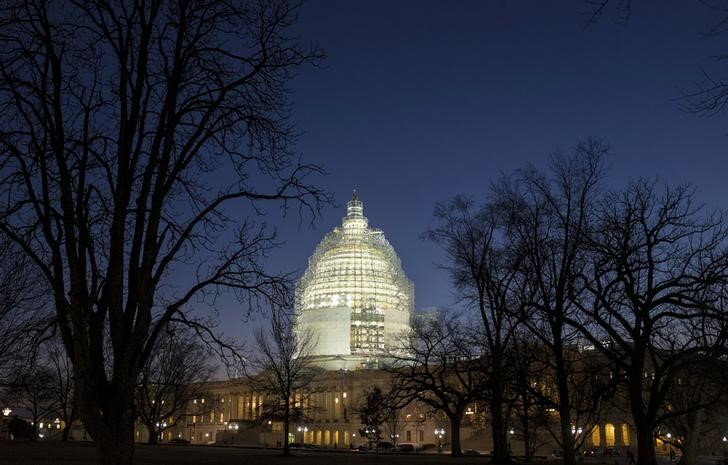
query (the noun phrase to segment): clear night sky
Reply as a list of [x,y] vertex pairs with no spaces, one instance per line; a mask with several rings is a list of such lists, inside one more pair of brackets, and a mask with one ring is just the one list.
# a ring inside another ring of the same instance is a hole
[[[701,67],[720,73],[721,69],[709,56],[725,52],[725,36],[708,38],[703,35],[718,17],[699,1],[632,1],[632,14],[628,25],[615,24],[613,14],[585,30],[585,1],[335,1],[311,0],[302,7],[297,32],[303,39],[318,42],[328,55],[323,69],[306,68],[292,83],[293,119],[302,134],[297,147],[306,162],[322,164],[329,173],[319,184],[335,193],[338,207],[327,208],[313,230],[298,226],[297,218],[267,217],[266,221],[277,226],[285,245],[270,258],[269,267],[302,273],[313,250],[325,233],[340,223],[353,187],[359,190],[371,226],[381,228],[398,253],[409,278],[415,282],[415,308],[454,307],[448,277],[435,266],[442,259],[437,247],[419,238],[431,224],[434,205],[459,193],[482,198],[492,178],[530,163],[542,165],[555,148],[570,149],[578,140],[591,136],[606,140],[613,148],[609,184],[617,187],[637,176],[655,177],[671,183],[690,182],[697,186],[697,198],[713,208],[724,208],[728,193],[725,177],[728,171],[728,115],[701,117],[680,112],[676,99],[701,77]],[[229,334],[248,333],[233,307],[222,314]]]

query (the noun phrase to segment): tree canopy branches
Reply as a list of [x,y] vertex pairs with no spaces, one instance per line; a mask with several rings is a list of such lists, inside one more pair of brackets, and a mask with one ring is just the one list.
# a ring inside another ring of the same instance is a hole
[[264,203],[275,202],[284,209],[295,208],[302,220],[315,217],[330,195],[310,183],[322,168],[300,162],[291,149],[296,133],[289,118],[288,83],[296,67],[318,63],[323,56],[319,48],[302,46],[288,31],[296,19],[297,6],[284,1],[244,0],[83,2],[12,0],[0,6],[0,230],[17,244],[40,272],[52,291],[60,332],[73,363],[80,397],[79,414],[109,463],[128,463],[131,458],[133,383],[166,324],[173,318],[185,321],[193,296],[231,288],[248,301],[250,312],[270,301],[277,306],[287,301],[288,276],[266,273],[260,262],[276,243],[274,234],[239,217],[264,215]]

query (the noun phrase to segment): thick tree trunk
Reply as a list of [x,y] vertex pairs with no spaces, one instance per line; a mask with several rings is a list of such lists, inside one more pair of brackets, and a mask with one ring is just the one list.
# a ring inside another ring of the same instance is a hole
[[637,451],[637,465],[657,465],[657,462],[655,452],[654,427],[648,422],[640,421],[636,421]]
[[159,434],[154,426],[155,425],[146,425],[146,426],[148,430],[148,439],[147,443],[150,445],[157,445],[158,443],[158,438]]
[[[135,416],[134,396],[136,372],[121,380],[107,385],[99,383],[97,379],[91,378],[89,382],[81,376],[77,377],[77,386],[79,394],[78,414],[97,448],[99,465],[131,465],[134,451],[134,436]],[[98,389],[99,384],[108,386],[108,389]],[[85,374],[84,370],[76,370],[77,373]]]
[[643,404],[643,380],[645,353],[643,349],[637,347],[632,355],[629,377],[628,394],[629,395],[630,407],[635,426],[637,441],[637,465],[657,465],[654,434],[655,428],[654,419],[650,419],[649,410]]
[[510,453],[507,432],[507,428],[506,421],[503,414],[503,401],[502,392],[496,385],[490,402],[491,416],[491,426],[493,446],[492,457],[492,463],[510,463]]
[[134,447],[133,434],[119,434],[118,436],[108,435],[104,434],[103,437],[97,438],[95,436],[94,440],[98,448],[99,465],[131,465],[133,460]]
[[560,410],[560,429],[562,445],[563,465],[576,465],[576,460],[574,446],[574,436],[571,430],[572,428],[570,422],[570,412],[568,406],[563,406]]
[[70,421],[67,424],[66,422],[62,431],[62,441],[68,441],[72,425]]
[[461,444],[460,437],[460,426],[462,414],[460,416],[457,413],[449,418],[450,422],[450,426],[451,432],[450,436],[451,440],[451,455],[455,457],[462,456]]

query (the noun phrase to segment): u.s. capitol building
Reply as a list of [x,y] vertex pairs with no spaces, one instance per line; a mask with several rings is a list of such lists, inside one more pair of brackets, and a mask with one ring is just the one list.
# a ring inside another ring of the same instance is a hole
[[336,227],[324,237],[309,260],[307,269],[298,283],[296,291],[296,332],[299,339],[312,339],[310,353],[318,366],[329,370],[369,368],[376,368],[389,351],[397,349],[405,332],[409,329],[414,307],[413,285],[404,272],[399,258],[381,230],[369,227],[367,218],[363,215],[363,204],[355,191],[347,206],[347,212],[340,227]]

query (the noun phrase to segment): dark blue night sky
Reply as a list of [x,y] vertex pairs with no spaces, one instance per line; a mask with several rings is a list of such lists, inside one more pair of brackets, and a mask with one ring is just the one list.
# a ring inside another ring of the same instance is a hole
[[[318,42],[328,55],[321,69],[304,68],[292,83],[293,121],[302,133],[297,148],[306,162],[321,164],[330,173],[318,183],[336,194],[338,207],[327,208],[313,230],[299,224],[296,215],[280,220],[273,214],[265,220],[277,226],[284,245],[270,258],[270,269],[303,272],[308,258],[324,234],[340,222],[353,187],[359,190],[371,226],[383,229],[415,285],[417,311],[431,306],[456,308],[447,276],[435,266],[442,259],[438,248],[419,237],[431,225],[434,205],[460,193],[482,199],[492,179],[530,163],[542,166],[557,147],[568,151],[578,140],[593,136],[607,141],[613,148],[608,184],[617,187],[636,177],[658,178],[670,183],[689,182],[697,186],[697,198],[712,208],[724,208],[728,193],[725,179],[728,168],[728,115],[701,117],[679,110],[680,91],[690,91],[702,76],[701,67],[725,78],[727,70],[709,56],[725,52],[725,36],[707,38],[705,34],[719,17],[699,1],[633,2],[629,24],[619,24],[611,11],[596,25],[585,28],[587,5],[584,1],[482,1],[478,2],[372,1],[361,2],[312,0],[302,6],[296,32],[303,40]],[[231,308],[222,315],[227,328],[242,327],[239,310]]]

